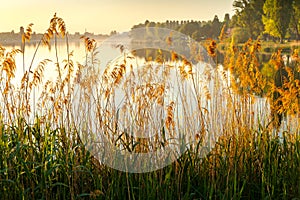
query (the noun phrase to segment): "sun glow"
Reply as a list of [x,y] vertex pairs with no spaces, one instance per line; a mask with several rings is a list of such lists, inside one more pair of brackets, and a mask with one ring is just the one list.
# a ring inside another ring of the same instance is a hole
[[184,1],[180,0],[170,1],[165,0],[163,1],[154,0],[150,1],[140,1],[134,0],[126,1],[116,0],[110,1],[106,0],[98,1],[93,0],[83,1],[82,0],[76,1],[66,0],[68,1],[60,1],[56,0],[47,2],[34,0],[24,1],[18,0],[16,1],[5,1],[1,2],[0,22],[0,32],[9,32],[13,30],[18,33],[20,26],[26,26],[30,22],[35,24],[33,28],[35,32],[44,32],[47,27],[48,19],[56,12],[64,19],[70,28],[68,29],[72,34],[76,31],[82,32],[87,31],[91,32],[108,34],[113,30],[120,32],[127,31],[135,24],[142,23],[146,20],[155,21],[178,20],[212,20],[214,15],[218,15],[219,19],[223,20],[225,13],[233,14],[232,6],[232,1],[214,0],[209,1],[199,0],[192,0]]

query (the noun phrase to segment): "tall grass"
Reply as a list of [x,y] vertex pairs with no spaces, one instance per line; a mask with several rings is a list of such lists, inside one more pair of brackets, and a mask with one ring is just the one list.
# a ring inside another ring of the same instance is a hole
[[[16,65],[14,58],[17,53],[21,53],[25,56],[25,45],[30,39],[32,25],[29,25],[23,39],[24,49],[7,52],[2,46],[0,50],[1,70],[0,89],[1,95],[0,128],[0,199],[295,199],[300,198],[300,144],[299,109],[299,80],[293,75],[299,71],[299,58],[297,52],[293,55],[295,67],[286,68],[289,74],[282,87],[276,87],[275,83],[265,78],[261,73],[257,54],[260,50],[260,41],[249,41],[241,48],[229,44],[223,68],[206,68],[204,81],[188,60],[173,52],[171,62],[165,59],[163,55],[159,53],[155,63],[147,61],[144,70],[132,69],[130,64],[134,55],[122,51],[124,56],[117,65],[107,66],[103,76],[99,76],[99,64],[96,58],[96,41],[90,38],[83,37],[86,48],[86,62],[76,66],[72,59],[72,54],[67,50],[65,59],[61,62],[56,46],[57,37],[65,37],[68,46],[66,27],[63,20],[55,15],[37,48],[43,44],[50,45],[50,41],[54,40],[56,58],[54,62],[46,59],[37,66],[24,66],[24,77],[18,85],[13,84]],[[89,138],[83,138],[100,132],[119,148],[131,152],[148,152],[154,149],[162,149],[170,144],[171,138],[183,133],[193,142],[182,155],[171,164],[156,171],[144,173],[131,173],[118,171],[100,163],[94,153],[87,148],[86,143]],[[168,73],[175,73],[182,98],[176,101],[165,97],[166,91],[170,89]],[[42,80],[47,64],[57,69],[57,78],[55,82]],[[218,43],[212,40],[207,43],[208,54],[218,63]],[[126,103],[120,110],[115,101],[116,89],[124,92]],[[270,110],[277,113],[287,113],[284,124],[279,128]],[[280,52],[276,52],[271,61],[274,67],[286,67],[281,59]],[[207,154],[202,154],[208,137],[218,138]],[[141,138],[130,133],[154,134],[153,140]],[[178,118],[179,109],[178,101],[184,109],[183,121]],[[193,92],[191,96],[183,94],[188,94],[182,84],[188,84]],[[271,96],[275,92],[282,94],[280,99],[273,101]],[[257,95],[267,95],[262,104],[258,102]],[[194,98],[195,107],[191,110],[190,98]],[[194,118],[188,118],[192,112]]]

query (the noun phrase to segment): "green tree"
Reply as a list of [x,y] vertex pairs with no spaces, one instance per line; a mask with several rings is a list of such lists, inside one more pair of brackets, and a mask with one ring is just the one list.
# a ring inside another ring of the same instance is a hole
[[211,21],[205,22],[204,20],[201,24],[200,32],[201,34],[200,38],[203,39],[209,38],[213,36],[211,36],[212,23]]
[[192,36],[192,34],[200,30],[200,27],[198,23],[196,22],[190,22],[188,23],[187,23],[183,25],[179,28],[179,32],[180,32],[187,35]]
[[262,20],[263,11],[263,7],[265,0],[235,0],[233,3],[233,7],[235,8],[237,19],[236,25],[239,27],[244,28],[242,29],[247,30],[252,38],[256,38],[263,32],[264,28]]
[[231,28],[237,27],[238,25],[237,26],[238,22],[238,18],[236,14],[234,15],[233,15],[230,21],[229,26]]
[[290,22],[293,9],[292,4],[293,6],[293,0],[266,0],[263,7],[264,14],[263,17],[263,21],[265,28],[265,32],[273,36],[281,38],[279,39],[282,44],[287,32]]
[[292,30],[292,32],[296,34],[296,39],[299,40],[300,40],[300,1],[294,0],[293,3],[293,11],[291,17],[291,21],[290,26]]
[[227,12],[224,17],[224,19],[223,24],[227,26],[225,27],[228,28],[230,23],[230,16]]
[[214,39],[217,39],[220,33],[222,27],[222,23],[219,20],[218,16],[216,15],[215,15],[211,25],[211,30],[210,37]]

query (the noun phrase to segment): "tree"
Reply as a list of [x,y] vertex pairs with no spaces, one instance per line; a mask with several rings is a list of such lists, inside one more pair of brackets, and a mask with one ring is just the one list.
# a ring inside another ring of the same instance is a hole
[[211,32],[210,36],[214,39],[216,39],[219,35],[222,27],[222,23],[219,20],[218,16],[216,15],[215,15],[211,25]]
[[226,26],[228,29],[230,21],[230,16],[227,12],[224,17],[224,21],[223,22]]
[[194,32],[198,32],[200,29],[200,27],[198,23],[196,22],[189,22],[191,23],[187,23],[183,25],[179,28],[179,32],[180,32],[187,35],[192,36],[194,34],[195,37],[196,33]]
[[290,28],[291,26],[292,32],[294,32],[296,35],[296,39],[299,40],[300,40],[300,31],[299,33],[300,29],[300,1],[298,0],[299,1],[294,0],[293,3],[293,11],[291,17]]
[[264,28],[262,20],[263,11],[263,7],[265,0],[235,0],[233,3],[233,7],[235,8],[237,19],[237,26],[247,30],[252,38],[256,38],[263,32]]
[[227,33],[227,32],[229,29],[231,19],[230,21],[230,16],[227,12],[224,17],[224,20],[223,20],[221,32],[223,31],[223,33]]
[[283,41],[286,35],[290,22],[293,9],[292,4],[293,6],[293,0],[266,0],[266,1],[263,7],[264,14],[263,17],[263,21],[265,28],[265,32],[273,36],[278,37],[280,38],[280,42],[283,43]]
[[110,36],[112,36],[117,34],[117,32],[118,31],[114,30],[110,32]]
[[230,21],[229,26],[230,28],[234,28],[235,27],[239,25],[237,25],[238,23],[238,18],[236,14],[234,15],[233,15]]

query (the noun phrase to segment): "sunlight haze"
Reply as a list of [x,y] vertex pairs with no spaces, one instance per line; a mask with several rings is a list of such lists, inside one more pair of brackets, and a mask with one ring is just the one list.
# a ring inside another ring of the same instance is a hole
[[81,33],[86,31],[94,33],[100,33],[107,34],[114,30],[119,32],[128,31],[133,25],[145,22],[145,20],[160,22],[168,20],[198,20],[202,21],[212,20],[214,15],[218,15],[221,22],[224,18],[225,13],[229,13],[231,17],[233,13],[232,4],[233,0],[189,0],[185,1],[181,0],[172,0],[174,1],[164,0],[161,1],[157,0],[147,1],[129,0],[125,1],[121,0],[69,0],[61,1],[57,0],[49,1],[30,0],[24,1],[19,0],[15,1],[1,1],[0,24],[0,32],[9,32],[13,30],[18,33],[21,25],[25,27],[30,23],[34,23],[33,30],[39,33],[44,31],[48,28],[49,22],[55,12],[60,17],[64,19],[67,26],[67,30],[71,33],[77,31]]

